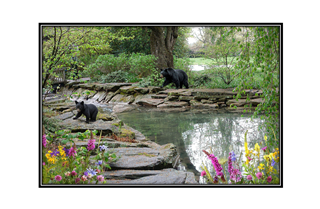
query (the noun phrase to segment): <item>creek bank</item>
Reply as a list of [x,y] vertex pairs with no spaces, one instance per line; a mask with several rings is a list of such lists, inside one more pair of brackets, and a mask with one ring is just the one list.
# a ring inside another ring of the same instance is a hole
[[[159,87],[151,86],[144,88],[135,86],[131,83],[108,83],[104,84],[98,83],[92,83],[82,84],[71,82],[61,89],[61,95],[66,95],[72,98],[72,100],[76,100],[93,101],[102,104],[116,104],[118,105],[113,112],[118,113],[133,110],[140,106],[152,107],[157,111],[162,111],[166,112],[170,109],[176,109],[173,111],[194,111],[194,112],[221,111],[243,113],[243,110],[249,110],[254,111],[257,105],[263,102],[261,97],[262,91],[257,89],[245,90],[243,96],[244,98],[249,97],[250,101],[249,102],[244,99],[235,100],[233,96],[237,95],[237,92],[233,92],[233,88],[225,89],[167,89],[165,90]],[[237,105],[237,109],[233,107]]]
[[[150,141],[140,132],[128,126],[121,121],[113,111],[121,107],[126,109],[126,104],[120,107],[116,105],[110,106],[110,111],[99,112],[97,116],[97,121],[88,123],[85,122],[85,117],[81,117],[76,120],[73,119],[77,113],[75,109],[75,105],[73,101],[68,100],[64,101],[56,94],[54,99],[49,99],[50,102],[44,102],[43,106],[48,107],[55,111],[58,115],[52,116],[60,121],[59,124],[65,129],[71,130],[71,132],[83,132],[87,130],[98,130],[98,134],[94,137],[95,141],[95,146],[104,145],[108,147],[107,151],[111,153],[115,153],[119,158],[116,162],[110,163],[111,170],[104,170],[102,173],[107,181],[107,184],[146,184],[155,185],[193,184],[198,184],[193,173],[174,169],[177,165],[179,158],[176,146],[171,143],[163,145]],[[88,139],[81,140],[76,138],[74,139],[76,147],[87,147]],[[128,141],[119,141],[109,136],[114,134],[121,137],[127,137]],[[100,131],[102,131],[102,136],[99,142]],[[58,143],[62,143],[63,139],[58,139]],[[89,162],[94,163],[93,158]],[[65,146],[70,147],[69,143]],[[96,157],[92,154],[91,158]]]

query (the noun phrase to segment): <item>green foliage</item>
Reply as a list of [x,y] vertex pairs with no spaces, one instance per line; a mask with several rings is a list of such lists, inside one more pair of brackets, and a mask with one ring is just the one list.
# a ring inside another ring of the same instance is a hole
[[109,82],[137,82],[141,80],[140,78],[142,77],[144,78],[152,75],[156,65],[156,58],[152,55],[147,55],[139,53],[134,53],[130,55],[122,53],[116,56],[110,54],[104,55],[100,55],[96,61],[92,64],[85,68],[85,74],[91,77],[92,81]]
[[132,53],[129,59],[130,71],[132,73],[137,74],[140,78],[143,77],[150,75],[150,70],[156,68],[156,62],[157,58],[155,56],[151,55],[147,55],[140,53]]
[[[268,134],[268,138],[272,146],[279,146],[279,137],[280,123],[279,119],[280,109],[280,94],[279,90],[280,78],[280,27],[254,27],[245,30],[246,41],[242,46],[243,53],[239,56],[239,61],[236,67],[240,72],[240,77],[241,81],[236,89],[238,92],[237,98],[241,98],[240,94],[245,89],[251,89],[254,84],[257,80],[254,79],[257,72],[260,72],[261,78],[258,82],[260,89],[264,92],[261,96],[264,102],[257,107],[253,117],[257,117],[259,114],[264,113],[262,117],[265,121],[266,130]],[[252,32],[254,36],[254,41],[249,41],[250,36],[249,32]],[[254,57],[251,62],[250,56]],[[275,134],[272,134],[274,130]]]
[[51,117],[43,117],[42,122],[43,126],[44,124],[45,130],[46,130],[50,133],[54,133],[57,130],[61,129],[61,125],[60,127],[59,122],[61,122],[61,120]]
[[100,82],[105,83],[109,83],[124,82],[128,82],[128,75],[129,73],[124,71],[118,70],[119,71],[115,71],[110,73],[106,75],[101,75],[100,79],[99,80]]

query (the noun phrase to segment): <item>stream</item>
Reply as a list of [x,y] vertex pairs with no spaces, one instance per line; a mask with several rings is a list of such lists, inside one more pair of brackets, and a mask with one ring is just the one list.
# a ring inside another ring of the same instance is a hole
[[[200,166],[205,165],[211,173],[213,170],[211,162],[201,150],[206,150],[219,158],[228,158],[230,151],[234,151],[237,157],[244,151],[244,136],[247,129],[248,131],[247,139],[249,148],[253,148],[256,142],[263,141],[263,131],[258,129],[259,124],[264,122],[259,118],[251,120],[251,115],[245,115],[241,118],[241,114],[231,113],[219,113],[205,114],[188,112],[168,113],[153,111],[149,111],[142,107],[137,110],[130,112],[121,113],[117,114],[122,121],[129,126],[139,131],[149,139],[161,145],[172,143],[177,146],[177,150],[180,155],[180,161],[178,169],[190,171],[199,176],[202,170]],[[227,171],[227,162],[225,165]]]

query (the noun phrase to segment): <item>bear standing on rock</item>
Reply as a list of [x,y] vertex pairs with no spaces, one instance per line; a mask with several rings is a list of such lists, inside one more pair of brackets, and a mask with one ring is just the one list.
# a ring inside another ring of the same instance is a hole
[[188,89],[189,88],[188,83],[188,77],[186,73],[182,70],[178,69],[167,68],[165,69],[161,69],[161,77],[165,77],[165,80],[162,86],[163,87],[173,82],[176,86],[176,89],[182,88],[182,84],[183,85]]
[[92,104],[84,104],[84,102],[83,101],[79,102],[75,101],[76,105],[76,108],[78,112],[77,115],[72,119],[78,119],[83,113],[86,117],[86,123],[89,123],[89,118],[92,122],[96,121],[96,117],[98,112],[98,110],[96,106]]

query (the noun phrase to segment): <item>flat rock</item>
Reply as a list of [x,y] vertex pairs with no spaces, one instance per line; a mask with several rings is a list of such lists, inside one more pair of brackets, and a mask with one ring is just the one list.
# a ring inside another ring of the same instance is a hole
[[83,132],[87,130],[98,130],[98,131],[102,130],[102,134],[105,135],[113,133],[118,133],[118,127],[114,125],[111,124],[113,123],[112,121],[108,121],[98,120],[94,122],[90,122],[88,125],[85,121],[86,120],[85,117],[81,117],[75,120],[74,120],[71,118],[64,120],[60,123],[61,126],[67,129],[69,129],[73,132]]
[[128,104],[133,102],[134,100],[134,96],[132,95],[117,94],[108,102],[115,103],[124,103]]
[[164,102],[164,103],[157,106],[159,108],[180,108],[186,106],[188,106],[189,103],[184,101],[178,102],[172,102],[166,101],[168,102]]
[[118,113],[131,111],[136,109],[137,107],[136,105],[122,104],[118,104],[113,107],[113,111],[111,112],[115,113]]
[[150,91],[149,90],[148,88],[142,88],[138,87],[134,89],[135,91],[141,94],[146,94]]
[[160,169],[164,167],[164,157],[160,156],[160,152],[154,149],[150,148],[116,148],[115,150],[114,148],[114,153],[118,156],[120,156],[120,158],[117,162],[111,163],[110,164],[110,165],[113,170],[116,169]]
[[99,91],[91,98],[94,100],[100,102],[106,98],[107,94],[107,92],[105,91]]
[[166,169],[160,170],[125,170],[109,171],[102,173],[107,181],[107,184],[139,184],[158,185],[181,184],[198,184],[192,176],[193,173],[188,172],[180,171],[170,168]]
[[165,101],[162,99],[157,99],[147,98],[143,98],[136,102],[136,104],[144,106],[157,107],[158,105],[163,103]]
[[189,95],[184,93],[191,91],[188,89],[168,89],[164,91],[160,91],[159,94],[166,94],[172,96],[176,96],[187,95]]
[[66,113],[56,116],[55,118],[62,120],[65,120],[74,116],[73,112],[66,112]]
[[214,95],[235,95],[238,93],[231,91],[233,90],[225,89],[194,89],[193,91],[192,89],[191,95],[194,96],[201,96],[210,97]]

